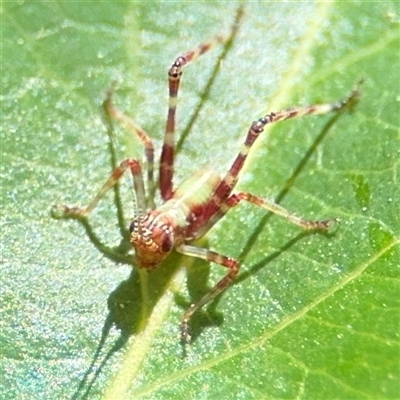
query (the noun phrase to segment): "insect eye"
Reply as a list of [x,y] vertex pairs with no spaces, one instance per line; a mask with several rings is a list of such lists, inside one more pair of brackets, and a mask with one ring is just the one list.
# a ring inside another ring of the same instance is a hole
[[167,236],[164,236],[161,246],[163,252],[166,253],[167,253],[172,249],[173,245],[172,241],[170,237],[171,236],[165,235]]
[[131,233],[132,233],[136,231],[137,229],[137,223],[136,221],[132,221],[129,227],[130,234]]

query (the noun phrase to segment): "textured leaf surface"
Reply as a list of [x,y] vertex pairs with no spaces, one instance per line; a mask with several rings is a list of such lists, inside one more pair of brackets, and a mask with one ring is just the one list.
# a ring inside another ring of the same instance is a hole
[[[266,132],[243,171],[240,189],[279,200],[281,204],[300,215],[315,219],[338,217],[342,222],[333,236],[305,235],[285,221],[248,205],[239,206],[211,231],[204,245],[241,260],[243,268],[237,283],[193,320],[195,340],[182,361],[177,328],[183,310],[223,274],[222,268],[174,256],[158,272],[136,275],[129,266],[116,264],[102,257],[76,223],[50,220],[49,209],[53,203],[86,204],[109,173],[107,136],[98,111],[106,89],[117,80],[116,102],[152,135],[159,149],[164,127],[167,99],[166,71],[175,56],[228,29],[237,6],[232,3],[129,3],[5,2],[2,10],[3,54],[2,93],[2,251],[1,390],[3,399],[27,399],[82,398],[90,385],[89,398],[213,398],[217,399],[304,398],[397,398],[399,393],[399,313],[400,215],[399,164],[400,157],[399,104],[399,6],[395,1],[382,3],[341,2],[305,3],[248,3],[239,36],[222,63],[209,95],[202,93],[221,50],[217,49],[185,69],[179,108],[179,132],[186,128],[202,98],[202,107],[179,151],[176,182],[206,165],[224,173],[235,156],[250,122],[268,112],[298,104],[332,101],[344,98],[360,78],[364,78],[361,101],[351,114],[305,118],[276,125]],[[111,195],[93,216],[97,234],[111,245],[119,242]],[[142,152],[119,130],[120,157],[139,156]],[[183,267],[188,267],[188,285]],[[116,321],[121,330],[109,324]]]

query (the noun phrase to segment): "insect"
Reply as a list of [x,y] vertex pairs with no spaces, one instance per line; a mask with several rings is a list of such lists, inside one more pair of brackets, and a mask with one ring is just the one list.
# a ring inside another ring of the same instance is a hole
[[211,41],[200,45],[197,49],[186,52],[174,61],[168,72],[169,88],[169,100],[166,126],[159,167],[158,187],[163,204],[157,207],[154,203],[155,182],[154,175],[154,145],[149,135],[132,120],[113,105],[110,90],[104,103],[104,107],[109,118],[121,121],[144,145],[146,163],[147,187],[145,186],[142,170],[142,163],[136,159],[126,159],[116,168],[87,207],[71,207],[64,205],[55,205],[52,210],[52,216],[57,219],[74,219],[85,221],[107,192],[115,186],[126,171],[131,171],[136,199],[133,219],[129,226],[130,242],[134,250],[136,265],[149,271],[157,267],[174,250],[185,255],[224,266],[228,273],[206,294],[198,301],[190,306],[183,316],[180,327],[182,343],[189,343],[191,339],[189,324],[192,315],[229,287],[237,276],[240,268],[238,261],[209,249],[196,246],[193,242],[203,236],[230,210],[243,201],[249,202],[268,211],[286,218],[290,222],[306,230],[327,230],[335,219],[314,221],[299,217],[279,205],[251,193],[235,191],[239,175],[251,148],[266,126],[277,122],[310,114],[324,114],[342,109],[354,100],[358,94],[356,90],[346,99],[339,102],[291,108],[268,114],[251,124],[239,153],[224,177],[211,170],[199,171],[174,190],[173,183],[175,150],[174,144],[176,113],[178,92],[183,68],[218,44],[231,42],[237,31],[242,13],[240,9],[228,36],[217,36]]

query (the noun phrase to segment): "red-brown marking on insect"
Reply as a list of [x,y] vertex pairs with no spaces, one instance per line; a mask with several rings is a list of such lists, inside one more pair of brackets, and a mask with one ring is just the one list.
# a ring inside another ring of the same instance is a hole
[[[163,204],[156,208],[154,204],[153,160],[154,147],[150,136],[133,121],[111,104],[111,93],[109,92],[104,103],[104,108],[108,117],[117,119],[124,123],[143,143],[148,166],[147,196],[141,169],[141,163],[134,159],[125,160],[115,169],[87,207],[55,206],[52,211],[53,217],[59,219],[77,219],[85,222],[85,228],[89,231],[87,218],[107,192],[117,183],[125,171],[129,170],[133,179],[136,198],[134,210],[135,215],[130,226],[130,241],[135,251],[136,265],[141,268],[150,269],[157,268],[173,249],[185,255],[216,263],[228,269],[227,273],[199,300],[191,305],[183,316],[181,324],[181,340],[186,343],[190,341],[189,322],[192,315],[213,300],[231,284],[239,273],[240,263],[235,259],[195,245],[194,241],[201,237],[231,209],[242,201],[246,201],[282,217],[304,229],[316,229],[327,230],[334,220],[313,221],[296,216],[278,204],[247,192],[234,193],[239,176],[249,152],[266,125],[292,118],[297,118],[307,114],[322,114],[341,109],[356,102],[360,93],[356,89],[348,98],[340,102],[292,108],[268,114],[251,124],[239,153],[223,178],[213,171],[199,171],[185,181],[174,191],[172,182],[174,171],[174,140],[176,105],[182,67],[208,51],[222,41],[232,42],[237,32],[243,9],[239,7],[231,32],[227,37],[217,36],[213,41],[200,45],[196,50],[190,51],[175,60],[168,72],[169,88],[169,102],[166,126],[160,162],[159,187]],[[106,254],[105,246],[95,244]]]

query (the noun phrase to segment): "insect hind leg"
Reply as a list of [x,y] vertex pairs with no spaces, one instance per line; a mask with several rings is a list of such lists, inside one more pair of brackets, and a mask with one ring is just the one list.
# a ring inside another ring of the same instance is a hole
[[[348,97],[339,102],[293,107],[276,112],[272,112],[252,123],[249,129],[244,142],[240,151],[229,170],[216,189],[204,212],[204,219],[209,227],[213,226],[231,207],[230,203],[234,201],[229,199],[237,183],[241,171],[252,147],[266,126],[289,119],[298,118],[307,115],[318,115],[341,111],[348,108],[351,109],[358,100],[360,96],[359,87],[362,82],[361,80]],[[271,212],[287,214],[278,205],[271,206]],[[265,205],[270,202],[264,201]]]
[[112,88],[107,91],[106,97],[103,103],[103,108],[107,117],[107,121],[111,124],[111,119],[115,119],[122,123],[127,128],[130,133],[141,141],[144,147],[147,173],[147,189],[148,197],[146,200],[147,205],[152,209],[155,209],[154,196],[155,192],[154,177],[154,144],[148,133],[143,129],[131,118],[117,108],[112,102],[113,88]]
[[168,71],[169,91],[169,97],[167,118],[159,170],[159,184],[161,196],[164,201],[170,199],[173,193],[173,183],[175,148],[174,138],[175,134],[176,116],[177,101],[180,83],[183,67],[192,62],[221,43],[228,43],[233,40],[237,33],[243,13],[243,7],[239,6],[230,32],[227,36],[221,35],[215,36],[213,40],[203,43],[193,50],[188,51],[181,56],[177,57]]
[[201,309],[205,305],[209,303],[214,299],[228,287],[229,287],[236,277],[239,272],[240,265],[239,262],[232,258],[220,254],[204,248],[188,245],[181,245],[176,250],[182,254],[202,259],[206,261],[215,263],[225,267],[229,270],[227,274],[208,292],[198,301],[192,304],[184,314],[180,325],[181,337],[181,341],[183,345],[190,343],[191,338],[189,326],[189,322],[194,313]]

